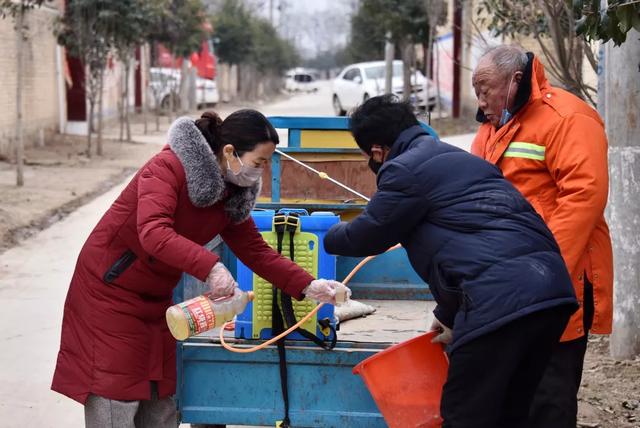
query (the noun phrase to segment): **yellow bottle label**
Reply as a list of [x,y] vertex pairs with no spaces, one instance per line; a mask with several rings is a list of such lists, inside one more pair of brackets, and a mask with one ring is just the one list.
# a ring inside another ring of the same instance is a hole
[[209,330],[215,326],[215,316],[208,298],[204,296],[199,296],[179,304],[180,309],[182,310],[189,325],[189,336],[196,335]]

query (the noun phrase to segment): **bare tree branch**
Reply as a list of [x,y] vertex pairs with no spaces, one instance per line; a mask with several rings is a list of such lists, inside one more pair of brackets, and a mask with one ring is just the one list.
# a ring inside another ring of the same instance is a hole
[[592,51],[590,43],[585,40],[581,41],[584,45],[584,52],[594,72],[597,72],[598,68],[598,64],[597,59]]
[[536,0],[532,2],[525,0],[480,0],[480,7],[493,13],[487,17],[481,15],[479,19],[481,23],[487,24],[489,29],[499,35],[533,37],[537,42],[545,58],[549,75],[556,79],[568,90],[581,97],[593,102],[593,92],[585,85],[582,69],[585,55],[592,69],[597,70],[597,61],[590,47],[575,32],[573,11],[570,4],[563,0]]
[[562,81],[562,73],[560,72],[561,66],[551,52],[547,47],[539,34],[534,35],[534,36],[547,60],[547,68],[552,75],[558,80]]

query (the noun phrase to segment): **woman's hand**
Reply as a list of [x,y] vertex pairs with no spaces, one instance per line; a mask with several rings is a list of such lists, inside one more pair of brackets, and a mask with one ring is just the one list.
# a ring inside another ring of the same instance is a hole
[[238,285],[228,270],[221,262],[217,262],[212,269],[206,279],[206,282],[210,290],[212,298],[216,298],[229,296],[233,294],[235,289]]
[[317,279],[312,281],[303,291],[303,294],[307,297],[320,302],[332,304],[334,305],[343,303],[351,297],[351,290],[346,286],[338,281],[321,279]]

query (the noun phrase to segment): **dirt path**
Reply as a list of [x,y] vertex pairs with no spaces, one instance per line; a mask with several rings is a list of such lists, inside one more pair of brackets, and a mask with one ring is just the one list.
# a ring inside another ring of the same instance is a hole
[[15,165],[5,162],[0,162],[0,247],[0,253],[24,239],[60,220],[79,207],[111,188],[140,167],[149,158],[162,147],[156,144],[123,143],[106,139],[104,147],[105,155],[101,157],[95,156],[89,159],[82,154],[85,148],[85,139],[80,137],[66,136],[56,136],[43,148],[31,148],[26,150],[25,186],[21,188],[15,187]]
[[583,381],[579,396],[579,427],[590,428],[640,428],[640,356],[631,361],[617,361],[610,357],[608,336],[595,336],[590,339],[583,372]]

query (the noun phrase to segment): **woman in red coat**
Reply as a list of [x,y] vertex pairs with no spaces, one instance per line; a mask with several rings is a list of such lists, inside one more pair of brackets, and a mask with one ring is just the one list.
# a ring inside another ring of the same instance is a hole
[[172,399],[176,386],[175,342],[165,323],[165,311],[172,303],[172,292],[184,272],[206,282],[215,296],[231,295],[236,284],[217,256],[202,247],[219,234],[234,253],[256,273],[299,301],[306,296],[324,302],[333,303],[338,282],[326,280],[316,280],[297,265],[281,256],[264,242],[250,215],[260,190],[260,177],[279,140],[275,129],[260,112],[241,109],[222,121],[215,113],[205,113],[199,120],[181,118],[174,122],[168,133],[168,145],[142,167],[92,231],[80,253],[65,304],[60,349],[51,388],[85,405],[86,426],[151,427],[176,427],[176,410]]

